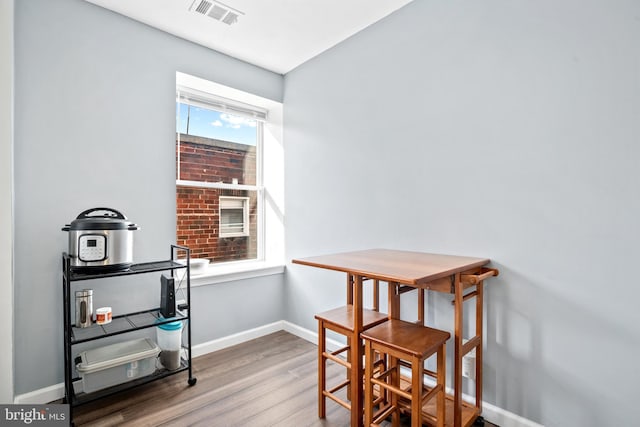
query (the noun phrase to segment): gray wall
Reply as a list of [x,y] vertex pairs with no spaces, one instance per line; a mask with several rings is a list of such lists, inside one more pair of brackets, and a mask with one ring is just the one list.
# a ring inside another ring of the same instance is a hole
[[[640,375],[635,367],[640,347],[640,313],[634,271],[639,259],[640,175],[637,164],[640,153],[640,2],[634,1],[416,1],[285,76],[285,132],[287,259],[345,250],[379,247],[490,257],[502,273],[487,286],[484,401],[548,426],[625,426],[640,415],[636,400]],[[344,302],[344,275],[290,264],[286,275],[288,320],[313,330],[313,313]],[[452,327],[450,300],[438,294],[430,304],[430,320],[443,327]]]
[[[134,259],[139,262],[169,257],[169,244],[175,242],[175,71],[182,71],[277,101],[282,99],[282,77],[161,32],[80,0],[23,0],[15,3],[15,175],[15,393],[19,394],[63,382],[61,252],[67,248],[67,235],[59,229],[84,209],[102,205],[118,208],[143,229],[135,234]],[[270,276],[258,287],[255,280],[194,289],[194,344],[282,319],[282,276]],[[97,305],[113,305],[115,312],[157,303],[159,280],[155,275],[105,283],[80,283],[95,288]],[[247,298],[262,302],[251,306],[255,316],[239,320],[237,307],[246,303]]]

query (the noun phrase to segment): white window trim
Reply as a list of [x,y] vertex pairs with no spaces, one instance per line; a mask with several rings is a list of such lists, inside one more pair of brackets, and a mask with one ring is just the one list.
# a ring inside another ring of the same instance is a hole
[[258,121],[266,122],[268,118],[268,111],[262,108],[252,105],[213,94],[196,89],[180,85],[177,85],[176,101],[180,103],[189,104],[193,106],[214,109],[217,111],[228,113],[232,115],[239,116]]
[[[258,161],[257,179],[261,186],[248,186],[219,183],[206,183],[176,180],[176,185],[189,185],[225,189],[257,190],[260,199],[258,217],[258,229],[261,234],[259,239],[262,243],[258,248],[258,259],[210,264],[203,274],[192,276],[192,286],[203,286],[283,273],[285,269],[284,254],[284,228],[282,222],[284,218],[284,188],[283,165],[284,159],[282,133],[283,109],[282,103],[245,92],[193,76],[176,72],[176,85],[188,88],[197,88],[207,93],[214,93],[224,98],[237,100],[248,105],[260,107],[268,112],[268,118],[261,127],[263,148],[257,152],[260,157]],[[264,144],[269,146],[269,153],[263,152]],[[268,166],[263,163],[267,153],[269,161]]]
[[[257,249],[256,258],[247,261],[260,261],[264,259],[264,240],[265,234],[263,230],[264,223],[262,216],[264,211],[261,205],[264,201],[262,181],[263,156],[262,151],[264,147],[263,140],[264,134],[263,129],[264,121],[267,116],[267,112],[259,108],[195,89],[177,85],[176,92],[176,102],[186,102],[215,111],[228,111],[232,114],[237,114],[233,111],[239,111],[241,105],[243,110],[243,116],[256,120],[256,185],[252,185],[218,182],[211,182],[183,180],[179,179],[180,169],[180,156],[177,157],[177,169],[176,186],[256,191],[257,203]],[[244,231],[239,233],[221,233],[221,212],[219,207],[219,221],[218,226],[219,238],[249,237],[249,214],[248,203],[244,205]],[[181,144],[180,133],[177,133],[177,143]],[[234,198],[231,196],[220,196],[219,200],[226,198]],[[255,110],[257,118],[250,115]],[[227,102],[234,104],[228,108]],[[195,103],[190,97],[197,99]]]
[[243,261],[234,261],[211,265],[201,274],[191,276],[190,282],[192,287],[220,284],[234,281],[254,278],[277,274],[281,274],[285,272],[285,267],[284,263],[250,260]]

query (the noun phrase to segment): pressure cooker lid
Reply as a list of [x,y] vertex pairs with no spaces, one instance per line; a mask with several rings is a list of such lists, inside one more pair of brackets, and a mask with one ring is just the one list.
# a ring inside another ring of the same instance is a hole
[[136,230],[140,229],[137,225],[131,222],[120,212],[111,208],[98,207],[86,210],[79,214],[76,219],[62,229],[63,231],[78,230]]

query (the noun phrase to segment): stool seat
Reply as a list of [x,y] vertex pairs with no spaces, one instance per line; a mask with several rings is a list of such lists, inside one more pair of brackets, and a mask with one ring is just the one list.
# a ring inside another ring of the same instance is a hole
[[[333,329],[331,326],[343,330],[353,332],[354,330],[353,315],[353,305],[346,305],[320,313],[315,315],[315,319],[324,322],[326,328]],[[363,329],[367,329],[385,322],[388,318],[387,314],[367,309],[363,309]]]
[[423,358],[436,352],[442,344],[448,340],[451,336],[449,332],[444,331],[396,319],[390,319],[389,321],[366,330],[361,333],[361,338],[385,345],[406,355],[410,355],[414,357]]

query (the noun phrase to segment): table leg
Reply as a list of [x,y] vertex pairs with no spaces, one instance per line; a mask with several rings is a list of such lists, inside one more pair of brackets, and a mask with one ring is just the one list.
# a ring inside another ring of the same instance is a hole
[[421,288],[416,288],[416,289],[418,293],[418,319],[417,323],[423,326],[427,325],[426,324],[425,313],[425,289]]
[[454,329],[454,371],[453,375],[454,379],[454,427],[462,427],[462,421],[462,358],[463,312],[463,289],[459,272],[454,277],[454,316],[455,320]]
[[353,292],[354,280],[354,276],[350,274],[347,274],[347,285],[346,290],[347,288],[347,293],[346,300],[348,305],[352,305],[353,303]]
[[400,296],[398,290],[399,284],[395,282],[388,282],[388,310],[389,318],[400,319]]
[[363,371],[363,350],[360,335],[363,329],[363,280],[362,276],[354,275],[353,298],[354,334],[352,334],[350,346],[351,348],[351,363],[352,365],[350,383],[351,383],[351,427],[359,427],[363,425],[363,389],[362,385]]
[[483,287],[483,281],[480,281],[476,286],[476,337],[479,337],[479,343],[475,349],[476,353],[475,367],[476,379],[475,377],[476,393],[476,407],[478,408],[480,415],[482,412],[482,388],[483,376],[482,372],[483,360]]

